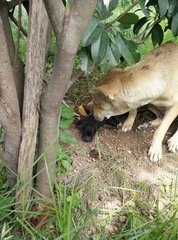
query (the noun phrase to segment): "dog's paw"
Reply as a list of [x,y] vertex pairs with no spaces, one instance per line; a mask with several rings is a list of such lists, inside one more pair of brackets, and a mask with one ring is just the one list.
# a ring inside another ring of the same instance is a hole
[[151,146],[149,150],[149,153],[148,154],[151,162],[159,162],[162,158],[162,148],[160,144],[155,144]]
[[133,125],[133,122],[128,121],[126,120],[122,125],[122,130],[123,132],[127,132],[131,130]]
[[178,136],[177,135],[172,137],[168,140],[168,147],[169,151],[173,152],[174,153],[178,152]]
[[148,129],[149,123],[145,123],[140,125],[136,128],[139,130],[145,130],[147,127]]

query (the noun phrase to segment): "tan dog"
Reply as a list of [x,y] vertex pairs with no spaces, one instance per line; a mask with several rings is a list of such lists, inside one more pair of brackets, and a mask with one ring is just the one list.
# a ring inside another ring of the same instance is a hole
[[[160,109],[167,110],[164,117],[154,134],[152,143],[149,152],[150,160],[154,162],[161,160],[162,156],[162,141],[170,125],[177,115],[178,113],[178,47],[175,43],[169,42],[155,49],[145,58],[135,65],[121,69],[113,69],[100,80],[92,92],[94,105],[93,108],[93,113],[96,120],[102,121],[105,117],[107,118],[129,112],[128,117],[123,125],[122,130],[127,131],[131,129],[137,114],[137,108],[150,103]],[[168,140],[168,146],[170,151],[175,152],[178,150],[178,129],[175,134]],[[151,124],[155,124],[155,120],[154,122]]]

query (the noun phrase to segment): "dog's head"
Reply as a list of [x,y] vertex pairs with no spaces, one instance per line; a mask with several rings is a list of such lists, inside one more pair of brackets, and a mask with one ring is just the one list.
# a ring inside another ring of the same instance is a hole
[[130,110],[126,102],[122,100],[119,96],[119,90],[117,93],[117,86],[113,89],[107,84],[105,85],[103,85],[96,87],[91,91],[93,99],[93,114],[95,119],[99,121],[101,121],[105,118],[109,119],[112,116],[120,115],[125,113],[129,111]]
[[96,87],[91,91],[93,100],[93,114],[96,120],[101,121],[106,117],[107,119],[111,117],[112,116],[120,115],[130,111],[130,107],[129,107],[125,98],[126,89],[124,86],[125,82],[130,80],[130,76],[127,74],[121,69],[113,69],[103,77],[101,79],[96,85]]

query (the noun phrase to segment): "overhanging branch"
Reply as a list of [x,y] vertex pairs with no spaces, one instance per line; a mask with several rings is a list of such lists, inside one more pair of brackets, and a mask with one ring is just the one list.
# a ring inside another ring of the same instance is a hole
[[[13,12],[9,12],[9,16],[13,23],[18,27],[18,22],[16,18],[14,17]],[[27,32],[25,28],[22,27],[24,26],[20,26],[20,31],[25,35],[23,36],[27,37]]]
[[[12,0],[9,2],[7,2],[9,12],[11,10],[19,4],[19,0]],[[21,3],[25,2],[27,0],[21,0]]]
[[63,27],[64,12],[65,10],[64,6],[62,2],[62,0],[43,0],[44,3],[46,8],[47,13],[54,31],[57,37],[58,36],[61,34]]
[[136,0],[131,4],[133,5],[131,5],[121,14],[115,19],[111,22],[106,25],[105,28],[110,28],[108,27],[112,26],[112,24],[116,22],[120,19],[127,13],[137,5],[140,1],[141,0]]

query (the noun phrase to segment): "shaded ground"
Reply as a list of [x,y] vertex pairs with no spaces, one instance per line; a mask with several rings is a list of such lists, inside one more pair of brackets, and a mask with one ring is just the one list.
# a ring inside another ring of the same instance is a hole
[[[120,128],[116,129],[106,126],[100,128],[92,143],[86,143],[81,140],[80,132],[74,127],[72,130],[78,141],[78,146],[73,148],[72,155],[74,172],[86,170],[85,171],[95,171],[99,172],[100,176],[106,177],[109,168],[110,169],[121,171],[125,173],[128,177],[140,180],[145,180],[150,183],[158,183],[158,181],[170,183],[175,176],[176,169],[178,168],[178,157],[176,154],[168,153],[167,151],[166,142],[169,137],[173,131],[169,131],[165,138],[163,146],[163,159],[159,164],[150,163],[147,153],[151,143],[152,138],[154,131],[154,129],[149,128],[143,131],[138,130],[136,128],[129,132],[122,132]],[[100,154],[97,156],[92,156],[93,149]]]
[[[91,175],[93,180],[92,186],[88,191],[86,197],[86,191],[84,198],[87,198],[87,202],[88,208],[94,208],[99,206],[100,210],[95,217],[95,224],[90,227],[84,235],[86,239],[90,239],[90,237],[97,232],[97,225],[103,225],[104,230],[101,230],[106,234],[111,234],[118,233],[127,219],[123,213],[124,208],[130,208],[130,204],[135,206],[135,199],[138,199],[140,203],[136,200],[141,214],[146,215],[150,218],[154,217],[155,205],[160,210],[165,209],[171,202],[170,192],[175,188],[176,171],[178,167],[178,154],[167,153],[166,141],[173,129],[166,136],[163,146],[164,156],[162,161],[158,164],[150,163],[147,154],[153,135],[153,129],[147,129],[139,132],[136,128],[129,132],[122,132],[120,128],[116,129],[106,126],[100,128],[92,143],[86,143],[81,140],[80,132],[73,126],[72,131],[78,141],[78,145],[70,148],[70,152],[73,160],[73,167],[68,179],[71,183],[75,178],[81,178],[82,182],[86,181]],[[93,193],[95,195],[94,199],[90,200]],[[159,205],[156,204],[159,197]],[[137,123],[141,121],[138,119]],[[139,192],[136,197],[137,191]]]
[[[81,140],[80,133],[75,127],[71,128],[78,141],[77,151],[75,146],[72,152],[73,162],[73,171],[76,172],[85,169],[96,171],[105,176],[108,169],[114,167],[114,168],[124,172],[128,176],[135,179],[145,180],[151,183],[157,183],[157,181],[166,181],[170,182],[172,178],[175,178],[175,172],[178,167],[178,156],[167,152],[167,148],[166,144],[167,140],[175,130],[178,124],[178,120],[174,123],[169,131],[168,131],[163,143],[163,150],[164,156],[162,161],[158,164],[150,163],[147,153],[150,146],[154,130],[155,129],[149,128],[143,131],[140,131],[136,128],[141,124],[147,122],[155,117],[148,111],[138,114],[133,130],[126,133],[121,131],[121,128],[116,129],[106,126],[100,128],[97,135],[92,143],[85,143]],[[73,105],[77,113],[77,108],[80,104],[84,104],[90,101],[91,97],[89,93],[96,81],[101,77],[101,73],[95,70],[95,74],[91,74],[87,77],[82,77],[73,84],[67,96],[69,103]],[[99,153],[99,157],[95,159],[90,156],[90,151],[95,148]]]
[[[79,143],[75,146],[70,146],[69,151],[73,160],[72,169],[65,181],[69,183],[77,179],[83,183],[89,180],[91,185],[80,194],[86,200],[88,209],[92,209],[99,206],[99,212],[95,217],[95,222],[84,234],[84,239],[94,239],[89,237],[97,232],[97,223],[104,226],[104,232],[111,234],[117,233],[126,219],[124,214],[118,215],[127,206],[135,201],[135,197],[141,200],[139,205],[146,204],[146,207],[139,207],[140,212],[150,217],[152,215],[152,211],[156,204],[157,199],[159,198],[159,210],[163,209],[170,203],[171,199],[166,189],[170,191],[175,188],[176,176],[176,171],[178,168],[178,155],[167,152],[167,141],[175,130],[178,123],[177,121],[173,124],[167,133],[163,143],[163,160],[158,164],[150,163],[147,153],[151,143],[154,131],[153,127],[138,131],[137,127],[143,123],[153,119],[153,115],[148,111],[138,115],[133,130],[125,133],[121,131],[121,127],[117,128],[110,127],[106,125],[99,129],[93,141],[88,143],[82,141],[80,132],[74,125],[70,128]],[[89,81],[89,79],[85,78],[76,82],[70,90],[67,96],[67,101],[75,107],[77,113],[77,108],[80,104],[84,104],[90,101],[91,97],[89,91],[92,87],[93,83],[99,77],[95,77],[94,81]],[[150,209],[145,213],[146,208]]]

